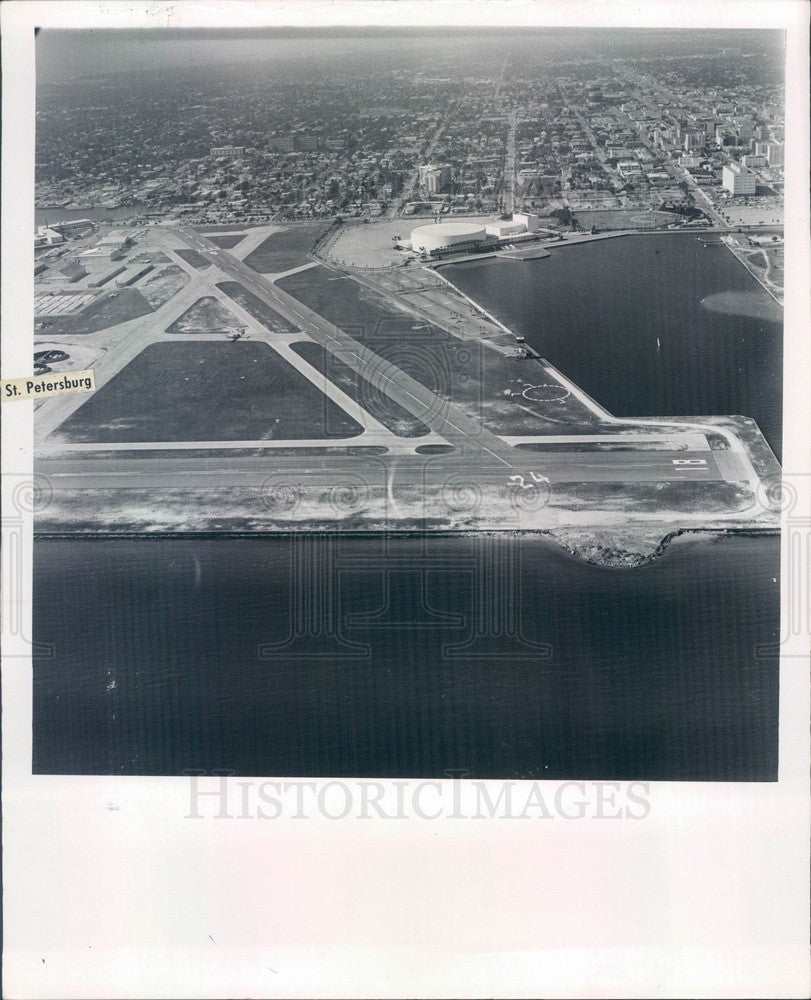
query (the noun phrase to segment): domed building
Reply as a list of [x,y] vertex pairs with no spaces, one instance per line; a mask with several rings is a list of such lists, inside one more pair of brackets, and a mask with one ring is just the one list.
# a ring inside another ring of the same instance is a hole
[[485,242],[487,235],[484,225],[458,221],[460,222],[441,222],[416,227],[411,234],[411,245],[414,253],[434,253],[447,250],[456,250],[461,251],[473,249]]

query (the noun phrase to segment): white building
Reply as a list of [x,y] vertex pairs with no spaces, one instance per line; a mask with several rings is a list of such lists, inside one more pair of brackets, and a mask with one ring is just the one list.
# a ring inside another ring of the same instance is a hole
[[486,225],[486,233],[489,235],[498,239],[503,239],[509,236],[521,233],[526,232],[527,228],[525,222],[517,221],[514,215],[513,219],[509,221],[500,220]]
[[210,149],[210,154],[213,158],[232,157],[241,157],[244,152],[244,147],[238,146],[224,146],[220,147],[214,147]]
[[641,167],[638,161],[622,161],[617,164],[617,170],[619,174],[624,180],[628,180],[629,178],[640,177],[642,173]]
[[38,226],[35,233],[34,243],[35,249],[47,246],[51,246],[58,245],[65,242],[65,237],[59,232],[54,229],[44,226]]
[[94,261],[117,260],[125,255],[127,243],[127,235],[120,231],[114,231],[99,240],[95,246],[83,252],[80,256],[85,263],[90,263]]
[[414,229],[411,234],[411,247],[417,253],[434,253],[446,250],[466,250],[473,249],[481,245],[486,239],[487,234],[484,226],[472,223],[456,222],[443,222],[421,226]]
[[50,227],[65,236],[71,235],[93,227],[94,223],[88,219],[77,219],[75,220],[70,220],[54,223]]
[[733,162],[723,167],[722,178],[723,187],[734,196],[756,194],[756,176],[741,163]]
[[439,166],[431,164],[419,166],[419,183],[421,188],[428,194],[433,194],[442,193],[448,190],[452,182],[452,172],[450,166],[445,165]]
[[530,213],[513,213],[513,221],[523,224],[528,232],[538,232],[540,225],[540,220],[538,215]]

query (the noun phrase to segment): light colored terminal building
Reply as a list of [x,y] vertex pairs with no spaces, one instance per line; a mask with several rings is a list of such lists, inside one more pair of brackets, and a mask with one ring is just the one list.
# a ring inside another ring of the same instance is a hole
[[486,240],[487,234],[484,225],[462,222],[440,222],[415,228],[411,233],[411,246],[415,253],[431,253],[451,249],[460,251],[473,249],[479,246]]

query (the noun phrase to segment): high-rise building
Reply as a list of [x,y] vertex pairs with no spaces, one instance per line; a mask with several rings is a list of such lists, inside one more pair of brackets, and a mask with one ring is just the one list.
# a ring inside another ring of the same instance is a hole
[[450,166],[446,165],[438,166],[431,164],[419,166],[419,183],[421,188],[429,195],[446,192],[450,188],[452,180],[452,172]]
[[784,163],[784,146],[779,143],[769,143],[766,156],[771,167],[782,166]]
[[741,163],[733,162],[723,167],[722,178],[723,187],[734,196],[743,195],[751,195],[756,193],[756,176]]
[[752,137],[754,129],[753,121],[746,117],[739,117],[734,119],[736,127],[736,132],[740,139],[747,141]]

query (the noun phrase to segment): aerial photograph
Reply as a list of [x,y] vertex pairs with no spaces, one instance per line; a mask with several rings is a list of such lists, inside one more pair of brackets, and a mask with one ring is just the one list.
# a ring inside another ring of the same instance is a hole
[[34,401],[35,464],[33,773],[62,775],[187,775],[711,781],[777,780],[784,242],[785,34],[775,30],[350,28],[41,30],[36,39],[35,374],[94,371],[96,389]]

